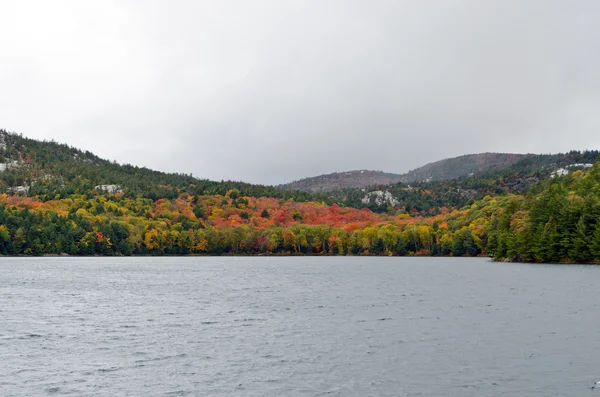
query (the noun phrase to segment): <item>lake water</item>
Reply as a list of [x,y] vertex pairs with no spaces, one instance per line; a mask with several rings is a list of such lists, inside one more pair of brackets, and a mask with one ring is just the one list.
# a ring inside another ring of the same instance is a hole
[[0,259],[0,396],[72,395],[77,396],[520,396],[571,396],[600,395],[600,390],[590,390],[591,381],[600,380],[600,266],[506,264],[480,259],[442,258],[302,257],[286,258],[4,258]]

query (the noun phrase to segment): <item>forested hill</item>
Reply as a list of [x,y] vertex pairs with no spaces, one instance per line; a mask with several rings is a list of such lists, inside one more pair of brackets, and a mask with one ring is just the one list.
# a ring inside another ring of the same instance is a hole
[[502,170],[524,159],[535,155],[516,154],[506,153],[482,153],[478,154],[471,154],[442,160],[427,164],[404,174],[399,182],[409,183],[414,182],[424,182],[445,180],[458,178],[486,172],[497,171]]
[[73,255],[265,254],[290,255],[421,255],[468,256],[489,255],[499,260],[505,259],[538,262],[600,262],[600,161],[595,166],[543,181],[535,194],[487,196],[465,207],[456,209],[441,208],[438,214],[430,216],[411,215],[399,210],[383,214],[313,202],[298,203],[288,199],[242,197],[235,189],[224,195],[191,196],[183,192],[175,199],[129,198],[121,194],[79,195],[42,202],[36,197],[10,196],[0,193],[0,254],[16,255],[68,254]]
[[299,190],[317,193],[318,192],[329,192],[354,188],[362,188],[367,186],[384,185],[393,184],[402,181],[403,176],[398,174],[388,173],[382,171],[360,170],[355,171],[339,172],[306,178],[286,184],[279,185],[278,188],[285,190]]
[[378,171],[361,170],[326,174],[314,177],[305,178],[300,180],[277,186],[282,189],[301,190],[312,192],[329,192],[353,188],[364,188],[369,186],[394,184],[400,182],[404,183],[438,181],[457,178],[474,174],[503,169],[512,165],[523,159],[533,155],[501,153],[482,153],[461,156],[442,160],[427,164],[404,174],[397,174]]
[[489,213],[489,218],[486,223],[487,233],[486,251],[497,260],[507,259],[515,261],[536,262],[575,262],[586,263],[591,262],[600,263],[600,159],[592,168],[573,172],[567,175],[550,179],[541,184],[535,193],[524,197],[518,196],[508,197],[500,208]]
[[181,174],[169,174],[103,160],[90,153],[52,142],[40,142],[2,131],[0,135],[0,186],[6,193],[0,191],[0,255],[176,255],[199,254],[222,255],[254,254],[277,255],[428,255],[465,256],[488,255],[494,258],[538,262],[600,262],[600,164],[597,151],[526,157],[505,168],[456,179],[406,184],[387,185],[386,190],[366,191],[352,189],[331,194],[326,198],[305,192],[289,191],[237,182],[212,182]]
[[314,195],[297,191],[283,191],[270,186],[264,186],[232,181],[223,181],[219,182],[195,178],[191,175],[161,172],[127,164],[123,165],[100,158],[89,151],[83,151],[61,143],[34,140],[0,129],[0,193],[9,192],[38,197],[43,201],[78,194],[88,194],[106,189],[122,190],[126,196],[140,196],[156,200],[161,198],[174,199],[184,192],[194,195],[213,194],[223,195],[231,189],[236,189],[243,195],[255,197],[272,197],[302,201],[314,199]]
[[513,164],[498,170],[490,170],[458,178],[439,181],[421,182],[373,186],[361,189],[349,189],[331,192],[329,197],[340,205],[358,208],[368,208],[375,212],[385,212],[396,208],[412,214],[433,215],[438,213],[442,207],[452,208],[461,207],[487,195],[524,194],[536,189],[540,182],[555,177],[567,175],[581,169],[589,169],[600,155],[599,151],[572,151],[565,153],[542,155],[528,155]]

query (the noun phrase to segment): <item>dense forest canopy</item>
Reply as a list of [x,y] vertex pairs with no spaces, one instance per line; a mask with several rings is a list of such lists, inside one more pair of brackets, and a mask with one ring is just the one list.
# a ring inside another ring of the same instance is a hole
[[43,142],[0,131],[0,227],[0,253],[4,255],[32,255],[55,254],[88,255],[280,254],[357,255],[442,255],[465,256],[489,255],[498,260],[504,259],[537,262],[596,262],[600,260],[600,164],[597,151],[571,152],[565,154],[527,156],[504,168],[454,179],[407,184],[402,183],[318,194],[229,181],[218,182],[199,179],[183,174],[170,174],[104,160],[92,154],[55,142]]
[[43,201],[76,194],[90,194],[96,186],[105,184],[122,186],[126,196],[149,198],[155,200],[162,198],[174,199],[184,192],[191,194],[208,194],[223,195],[231,189],[236,189],[244,195],[254,197],[273,197],[285,199],[292,198],[297,201],[313,200],[315,196],[305,192],[295,191],[282,191],[272,187],[232,181],[223,181],[219,182],[195,178],[191,175],[154,171],[144,167],[139,167],[128,164],[123,165],[100,158],[88,151],[84,151],[54,142],[39,141],[0,130],[0,143],[3,149],[0,154],[0,163],[6,163],[5,171],[0,175],[0,191],[6,192],[9,187],[20,186],[28,186],[29,196],[36,196]]

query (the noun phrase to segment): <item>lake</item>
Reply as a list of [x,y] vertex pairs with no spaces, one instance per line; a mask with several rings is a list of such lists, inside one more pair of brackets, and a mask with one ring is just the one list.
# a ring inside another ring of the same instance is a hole
[[496,263],[480,258],[271,257],[194,257],[135,258],[0,258],[0,396],[72,395],[77,396],[524,396],[568,396],[595,395],[589,386],[600,377],[600,349],[599,266]]

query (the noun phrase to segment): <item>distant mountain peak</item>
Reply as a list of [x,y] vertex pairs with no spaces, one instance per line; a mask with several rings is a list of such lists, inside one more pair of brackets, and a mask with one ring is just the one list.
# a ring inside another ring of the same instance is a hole
[[337,172],[303,179],[286,184],[284,184],[276,187],[287,190],[301,190],[315,193],[346,189],[351,188],[360,188],[375,185],[385,185],[399,182],[402,176],[398,174],[388,173],[382,171],[364,170],[355,170],[351,171]]
[[530,155],[505,153],[488,153],[469,154],[433,162],[412,170],[404,174],[397,174],[380,171],[362,170],[339,172],[306,178],[286,184],[279,185],[278,188],[289,190],[302,190],[310,192],[327,192],[353,188],[363,188],[376,185],[387,185],[397,183],[425,182],[451,179],[473,175],[478,173],[502,169],[510,166]]

